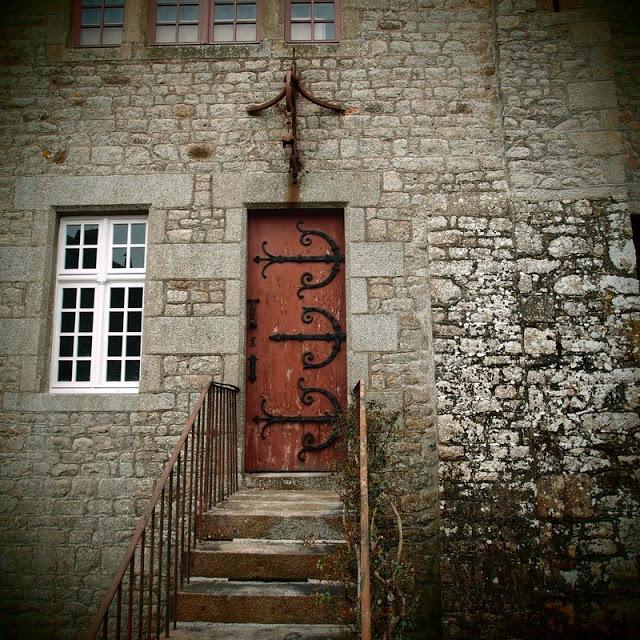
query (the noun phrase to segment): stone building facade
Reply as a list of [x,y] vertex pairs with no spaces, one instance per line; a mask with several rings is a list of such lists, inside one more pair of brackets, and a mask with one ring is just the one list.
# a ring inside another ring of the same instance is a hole
[[[423,637],[469,638],[624,637],[639,623],[638,403],[640,308],[631,217],[640,214],[639,108],[640,17],[632,2],[583,0],[342,0],[340,42],[296,45],[299,75],[311,92],[349,107],[343,117],[301,102],[299,122],[301,155],[307,169],[293,200],[282,146],[283,113],[276,109],[251,117],[245,108],[278,93],[293,50],[284,37],[284,2],[261,1],[259,44],[152,46],[149,35],[149,1],[127,0],[121,47],[77,48],[71,44],[72,1],[32,0],[2,7],[0,230],[0,355],[3,414],[0,474],[1,605],[3,637],[72,638],[85,628],[198,391],[213,377],[243,387],[247,210],[323,207],[344,209],[346,232],[348,382],[364,378],[371,397],[403,413],[393,454],[397,491],[422,594]],[[148,235],[140,389],[138,393],[51,393],[50,379],[59,217],[120,215],[147,215]]]

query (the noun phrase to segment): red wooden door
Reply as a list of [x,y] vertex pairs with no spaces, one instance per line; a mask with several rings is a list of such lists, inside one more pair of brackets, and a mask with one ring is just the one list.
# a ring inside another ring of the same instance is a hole
[[335,415],[346,405],[346,367],[344,225],[342,212],[328,210],[306,210],[302,212],[250,212],[248,226],[248,264],[246,353],[247,357],[246,394],[245,471],[328,471],[335,467],[336,455]]

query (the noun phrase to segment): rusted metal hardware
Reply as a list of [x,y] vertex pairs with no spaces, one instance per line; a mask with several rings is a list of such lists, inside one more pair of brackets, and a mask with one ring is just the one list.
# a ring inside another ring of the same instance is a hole
[[317,307],[304,307],[301,318],[304,323],[309,324],[313,321],[313,314],[318,314],[324,316],[330,323],[334,333],[324,333],[318,334],[302,333],[290,334],[280,333],[272,334],[269,339],[277,342],[290,341],[320,341],[332,343],[332,349],[329,355],[319,362],[315,362],[316,358],[315,354],[310,351],[305,351],[302,356],[303,369],[321,368],[332,362],[341,349],[341,343],[346,341],[346,334],[342,329],[339,323],[333,315],[325,309]]
[[254,115],[277,104],[285,98],[285,112],[288,131],[282,138],[283,147],[288,150],[291,179],[293,183],[298,183],[299,179],[304,167],[299,155],[298,146],[297,117],[297,98],[298,94],[314,104],[341,114],[345,114],[345,108],[336,103],[324,101],[315,97],[302,85],[298,76],[294,51],[292,63],[290,68],[285,75],[285,86],[277,96],[267,101],[248,107],[247,113]]
[[251,329],[255,329],[258,327],[257,320],[257,312],[256,305],[261,301],[258,299],[248,299],[247,301],[249,309],[248,310],[248,327]]
[[304,387],[304,378],[299,378],[298,387],[300,391],[300,401],[306,406],[313,404],[315,400],[314,395],[320,395],[326,398],[333,408],[333,413],[325,412],[311,416],[299,415],[280,415],[271,413],[267,408],[267,401],[264,397],[261,402],[262,415],[253,416],[253,422],[261,427],[261,437],[266,439],[268,430],[274,425],[295,424],[330,424],[334,427],[332,432],[327,439],[315,444],[315,436],[310,433],[305,433],[302,438],[302,447],[297,455],[299,461],[304,461],[308,451],[318,451],[328,448],[338,439],[337,420],[341,410],[340,404],[334,395],[325,389],[314,387]]
[[300,243],[303,247],[312,245],[312,236],[316,236],[325,240],[329,246],[330,253],[318,255],[276,255],[269,253],[266,247],[268,241],[263,241],[261,246],[265,256],[254,256],[253,261],[258,264],[262,262],[266,262],[261,271],[262,277],[266,279],[266,270],[274,264],[297,263],[323,263],[331,265],[331,270],[325,278],[318,282],[313,282],[313,274],[305,272],[301,275],[299,288],[297,294],[299,298],[303,298],[305,290],[322,288],[332,282],[340,270],[340,265],[345,262],[345,256],[341,254],[339,246],[332,237],[321,230],[303,229],[304,221],[300,221],[295,225],[300,234]]
[[354,388],[353,395],[358,414],[359,436],[359,468],[360,490],[360,564],[359,569],[358,592],[360,604],[360,620],[361,640],[371,640],[372,636],[371,605],[370,552],[369,509],[368,464],[367,423],[366,415],[364,382],[360,380]]
[[258,359],[256,355],[252,354],[248,359],[249,367],[248,379],[250,383],[254,383],[257,379],[257,363]]
[[190,578],[190,553],[196,544],[196,527],[204,512],[231,495],[238,489],[237,440],[237,387],[212,381],[203,391],[157,483],[150,501],[136,529],[118,568],[86,635],[84,640],[132,638],[151,640],[169,636],[171,626],[176,629],[176,604],[178,592]]

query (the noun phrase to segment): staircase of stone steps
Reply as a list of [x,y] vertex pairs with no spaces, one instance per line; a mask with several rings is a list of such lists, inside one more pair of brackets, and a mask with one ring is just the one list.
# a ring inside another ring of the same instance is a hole
[[240,490],[202,515],[195,528],[199,542],[189,556],[190,579],[177,594],[176,611],[178,627],[171,637],[187,640],[222,639],[254,640],[333,639],[345,636],[346,628],[340,624],[345,605],[342,586],[320,571],[317,562],[333,553],[344,543],[342,531],[342,507],[336,492],[326,489],[296,487],[322,486],[321,478],[266,478],[253,478],[252,488]]

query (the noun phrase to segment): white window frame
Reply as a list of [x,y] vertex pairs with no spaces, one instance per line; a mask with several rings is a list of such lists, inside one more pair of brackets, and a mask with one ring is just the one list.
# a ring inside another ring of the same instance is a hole
[[[143,289],[143,308],[146,264],[148,257],[148,215],[113,215],[109,216],[62,216],[59,221],[54,308],[50,379],[50,393],[138,393],[140,380],[107,382],[106,375],[110,289],[115,286],[139,287]],[[95,287],[93,314],[91,365],[90,380],[85,382],[73,381],[57,382],[61,333],[63,288],[71,286],[80,289],[83,285]],[[144,268],[112,268],[111,263],[114,224],[145,222]],[[66,228],[74,224],[98,224],[97,256],[95,269],[65,269]],[[142,308],[140,340],[144,324],[144,313]],[[142,360],[141,352],[137,359]]]

